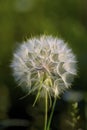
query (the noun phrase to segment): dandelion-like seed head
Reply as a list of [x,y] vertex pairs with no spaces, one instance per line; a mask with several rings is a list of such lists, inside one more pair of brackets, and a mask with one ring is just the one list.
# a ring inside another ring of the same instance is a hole
[[23,87],[27,87],[29,91],[29,93],[38,91],[40,92],[40,96],[43,96],[43,98],[46,91],[47,91],[50,96],[59,96],[59,94],[60,94],[70,87],[74,77],[77,73],[76,68],[76,58],[72,51],[67,45],[63,40],[49,36],[42,36],[38,38],[33,38],[28,40],[19,46],[19,47],[14,54],[13,59],[11,66],[13,70],[13,74],[16,80],[17,82],[18,80],[19,85],[22,85]]

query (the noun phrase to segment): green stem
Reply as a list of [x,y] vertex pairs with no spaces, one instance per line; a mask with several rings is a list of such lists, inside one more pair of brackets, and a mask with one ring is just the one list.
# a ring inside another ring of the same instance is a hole
[[56,99],[55,97],[53,104],[51,113],[49,119],[47,127],[47,130],[50,130],[50,127],[53,115],[56,103]]
[[48,97],[47,92],[46,90],[45,102],[45,119],[44,130],[46,130],[47,126],[47,118],[48,106]]

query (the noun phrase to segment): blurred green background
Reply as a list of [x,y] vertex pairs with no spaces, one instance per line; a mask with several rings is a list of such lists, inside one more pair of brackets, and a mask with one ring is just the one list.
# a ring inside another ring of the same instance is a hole
[[[87,130],[86,122],[87,120],[87,0],[0,0],[0,121],[5,120],[13,118],[21,118],[30,120],[33,124],[31,128],[27,128],[27,129],[31,130],[35,130],[40,129],[37,125],[34,128],[35,120],[31,119],[32,117],[36,119],[41,124],[39,120],[44,119],[38,114],[39,112],[30,115],[31,111],[30,107],[32,103],[33,99],[33,97],[29,96],[21,100],[18,99],[25,94],[21,89],[22,88],[17,87],[17,82],[16,84],[12,75],[12,70],[10,69],[10,65],[12,58],[13,53],[16,47],[24,40],[33,36],[35,36],[43,34],[47,34],[60,37],[62,38],[69,43],[69,45],[73,50],[77,57],[78,63],[78,75],[74,82],[72,87],[71,89],[71,93],[66,94],[57,104],[55,112],[57,109],[59,113],[63,106],[63,105],[67,107],[71,101],[78,101],[79,103],[79,108],[81,112],[80,113],[82,117],[82,127]],[[59,117],[54,117],[54,119],[52,127],[56,130],[60,129],[61,130],[65,129],[66,128],[62,128],[62,123],[64,122],[59,119]],[[61,112],[60,118],[64,117],[63,110]],[[37,119],[35,118],[34,114],[39,115]],[[70,99],[66,99],[68,94],[69,94]],[[37,107],[34,111],[34,112],[38,110],[38,105]],[[58,122],[54,120],[58,120],[60,122],[58,125]]]

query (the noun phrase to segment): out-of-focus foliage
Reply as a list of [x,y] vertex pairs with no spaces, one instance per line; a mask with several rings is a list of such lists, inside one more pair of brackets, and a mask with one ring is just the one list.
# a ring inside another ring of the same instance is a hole
[[[0,0],[0,98],[1,98],[2,94],[5,99],[6,100],[1,101],[1,99],[0,100],[1,103],[0,104],[4,105],[4,103],[6,103],[5,108],[5,112],[9,108],[7,104],[7,102],[9,105],[9,101],[5,101],[10,99],[5,97],[7,97],[8,97],[7,90],[4,89],[3,86],[7,87],[10,90],[9,93],[14,104],[15,100],[17,102],[16,98],[21,96],[20,88],[16,88],[17,84],[16,85],[12,76],[12,72],[10,68],[10,65],[14,49],[18,46],[18,44],[30,37],[39,35],[44,34],[48,34],[61,37],[67,41],[72,48],[74,52],[77,56],[78,63],[78,77],[75,81],[73,85],[73,89],[77,90],[81,90],[83,92],[87,90],[87,0]],[[25,104],[21,103],[19,103],[23,105],[28,104],[28,101],[26,101]],[[85,99],[87,98],[87,94],[85,92]],[[3,88],[4,90],[1,89]]]
[[1,86],[0,84],[0,120],[8,117],[8,114],[7,113],[10,106],[10,100],[8,88],[5,86]]

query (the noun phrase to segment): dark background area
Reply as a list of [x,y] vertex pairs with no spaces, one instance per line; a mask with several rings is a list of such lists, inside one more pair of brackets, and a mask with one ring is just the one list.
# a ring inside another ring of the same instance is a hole
[[[29,126],[27,127],[22,127],[21,125],[21,129],[34,130],[44,129],[43,128],[43,111],[42,109],[44,105],[39,103],[36,106],[36,108],[32,108],[32,104],[34,100],[34,96],[30,95],[25,97],[24,99],[20,100],[20,97],[24,96],[27,92],[23,91],[15,82],[14,78],[12,75],[12,71],[10,67],[10,65],[12,58],[13,53],[16,47],[20,44],[25,40],[32,37],[33,36],[37,36],[43,34],[51,35],[56,36],[60,38],[62,38],[69,43],[69,45],[77,56],[78,63],[78,75],[73,83],[72,88],[67,92],[63,94],[60,100],[58,100],[56,105],[52,123],[52,128],[55,130],[67,130],[67,126],[65,125],[64,124],[64,120],[67,119],[67,115],[68,109],[71,103],[77,101],[79,104],[79,114],[81,115],[80,126],[83,130],[87,130],[87,74],[87,0],[0,0],[0,120],[2,121],[10,119],[25,119],[29,121]],[[16,129],[20,127],[9,127],[8,129]],[[6,129],[5,127],[1,125],[1,130]]]

